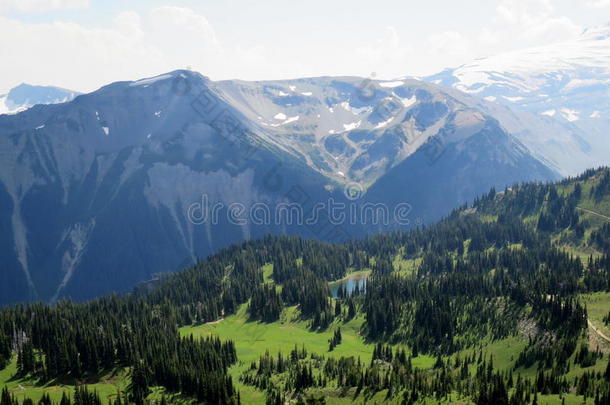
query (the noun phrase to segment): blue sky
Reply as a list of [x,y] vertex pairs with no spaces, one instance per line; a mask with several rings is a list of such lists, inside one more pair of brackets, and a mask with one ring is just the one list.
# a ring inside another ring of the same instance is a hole
[[221,1],[115,0],[0,0],[0,59],[4,61],[0,70],[0,93],[22,82],[56,85],[80,91],[90,91],[112,81],[137,79],[178,68],[190,67],[216,80],[234,78],[252,80],[327,75],[369,75],[373,72],[385,78],[434,73],[446,67],[457,66],[476,58],[520,48],[547,44],[577,36],[585,28],[603,25],[610,20],[610,0],[424,0],[278,1],[225,0]]

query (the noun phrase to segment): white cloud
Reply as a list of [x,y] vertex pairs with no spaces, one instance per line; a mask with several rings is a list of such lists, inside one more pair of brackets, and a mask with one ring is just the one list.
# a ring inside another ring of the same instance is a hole
[[[555,9],[555,0],[495,0],[490,9],[473,17],[477,24],[463,23],[458,15],[451,27],[420,21],[416,24],[383,26],[384,18],[354,28],[351,22],[333,22],[330,28],[319,21],[311,21],[312,26],[319,27],[304,36],[297,26],[293,32],[281,27],[290,25],[285,21],[255,19],[259,25],[277,24],[278,36],[271,26],[261,33],[253,33],[252,27],[219,20],[216,27],[203,15],[189,8],[169,6],[154,8],[149,11],[123,11],[98,29],[75,22],[25,22],[16,17],[0,14],[0,60],[11,62],[3,64],[0,79],[0,93],[21,82],[56,85],[80,91],[89,91],[116,80],[128,80],[157,75],[174,69],[190,67],[214,79],[240,78],[253,80],[324,75],[367,75],[376,71],[378,78],[391,79],[411,74],[420,75],[432,74],[444,68],[458,66],[474,59],[526,47],[565,40],[582,32],[581,27]],[[88,0],[0,0],[0,10],[38,10],[61,7],[76,7],[86,5]],[[606,3],[610,0],[584,0],[593,3]]]
[[0,0],[0,13],[19,12],[33,13],[34,12],[43,12],[53,10],[83,8],[89,6],[89,0]]
[[396,28],[392,26],[387,26],[384,30],[383,35],[372,43],[366,44],[357,48],[357,52],[361,55],[365,57],[379,61],[395,60],[399,60],[409,53],[411,48],[402,44]]
[[[394,26],[386,26],[380,36],[380,37],[371,42],[356,47],[355,51],[355,55],[360,64],[364,67],[363,72],[376,72],[380,77],[391,78],[404,75],[404,66],[409,65],[409,60],[413,54],[413,47],[409,44],[403,42],[400,37],[397,30]],[[398,73],[397,68],[403,69]]]
[[414,72],[421,74],[430,74],[448,67],[455,67],[478,58],[533,46],[542,45],[574,38],[582,32],[582,28],[567,17],[558,14],[552,0],[497,0],[494,14],[477,30],[438,30],[423,38],[414,36],[407,37],[403,40],[394,27],[388,27],[378,39],[362,46],[357,47],[357,53],[360,57],[358,62],[369,66],[368,71],[374,71],[387,78],[397,77]]
[[435,53],[440,55],[451,56],[469,57],[472,53],[472,47],[471,40],[467,38],[457,31],[446,31],[433,34],[428,38],[428,49],[430,53]]
[[610,0],[590,0],[586,2],[587,6],[597,8],[601,8],[610,7]]
[[[192,10],[188,8],[169,6],[156,8],[151,11],[147,21],[148,27],[148,31],[152,36],[156,37],[157,41],[162,41],[176,45],[193,41],[198,41],[203,47],[217,47],[218,43],[214,30],[208,21],[204,16],[197,14]],[[174,35],[167,36],[170,31]],[[176,41],[176,39],[182,39],[182,41]]]
[[509,41],[518,46],[525,46],[538,45],[572,38],[582,32],[582,28],[576,24],[569,18],[565,16],[556,16],[552,0],[500,0],[496,10],[496,36],[499,41]]
[[141,18],[139,14],[135,12],[130,11],[126,11],[119,14],[114,20],[114,24],[118,31],[132,37],[141,37],[143,33],[141,26]]
[[535,20],[549,16],[553,12],[553,7],[550,0],[501,0],[496,8],[498,19],[512,25],[529,25]]
[[1,78],[3,90],[25,81],[35,84],[51,84],[81,91],[90,91],[102,85],[119,80],[136,79],[182,68],[190,67],[207,75],[222,73],[239,75],[240,68],[254,61],[260,66],[269,66],[259,48],[222,47],[217,38],[214,29],[206,18],[190,9],[179,7],[160,7],[143,14],[130,11],[123,12],[115,17],[112,24],[102,29],[89,28],[72,22],[28,23],[11,18],[0,16],[0,60],[12,62],[3,65]]

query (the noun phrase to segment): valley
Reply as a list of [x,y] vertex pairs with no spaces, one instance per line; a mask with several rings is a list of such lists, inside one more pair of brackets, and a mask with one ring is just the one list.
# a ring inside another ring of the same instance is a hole
[[[13,353],[0,374],[11,396],[37,398],[47,393],[56,401],[64,392],[73,393],[75,381],[83,382],[103,400],[186,402],[193,400],[243,404],[351,403],[406,404],[410,403],[515,404],[603,404],[610,393],[610,281],[610,263],[605,245],[610,222],[605,219],[610,199],[610,169],[598,169],[555,183],[526,183],[499,191],[492,190],[433,225],[404,233],[384,234],[334,245],[291,237],[269,237],[232,246],[184,271],[162,277],[157,284],[123,297],[109,297],[82,304],[61,303],[54,309],[36,305],[0,311],[0,330],[6,333],[18,326],[25,339],[17,353]],[[226,373],[226,384],[186,386],[192,375],[206,369],[182,356],[198,356],[198,350],[210,351],[200,361],[223,366],[216,372]],[[57,343],[79,345],[79,353],[90,353],[75,362],[63,358],[41,337],[58,334]],[[57,329],[56,315],[76,325],[97,324],[105,333],[94,337],[81,327]],[[33,363],[24,363],[28,342],[34,343]],[[133,385],[139,375],[147,376],[143,387]],[[109,307],[114,307],[115,319],[106,316]],[[134,339],[134,346],[126,345],[128,335]],[[177,386],[171,375],[181,376]],[[110,344],[114,351],[100,350]]]

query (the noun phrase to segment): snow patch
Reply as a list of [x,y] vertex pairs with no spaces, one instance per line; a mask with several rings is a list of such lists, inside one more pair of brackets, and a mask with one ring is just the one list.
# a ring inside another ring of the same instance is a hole
[[6,95],[2,95],[1,97],[0,95],[0,114],[4,114],[9,112],[10,111],[5,101],[6,99]]
[[387,88],[393,88],[402,86],[405,83],[402,81],[391,81],[389,82],[381,82],[378,84],[382,87]]
[[392,117],[387,120],[378,124],[375,128],[376,129],[382,128],[386,126],[395,119]]
[[110,132],[110,131],[109,127],[107,127],[103,126],[102,129],[104,132],[106,136],[108,136]]
[[513,97],[505,96],[501,96],[508,101],[513,102],[518,102],[523,100],[525,98],[518,96]]
[[291,123],[299,120],[301,116],[297,116],[286,118],[286,117],[283,113],[279,113],[273,118],[280,120],[284,120],[284,121],[280,123],[270,124],[263,122],[261,124],[266,126],[277,127]]
[[161,117],[160,116],[162,112],[163,111],[158,111],[153,114],[157,117]]
[[360,127],[361,123],[361,121],[357,121],[359,122],[356,122],[348,124],[343,124],[345,131],[350,131],[359,127]]
[[498,99],[494,96],[486,96],[488,97],[484,97],[484,100],[492,102],[496,101]]
[[289,89],[294,92],[296,91],[296,86],[291,85],[290,87],[289,85]]
[[288,124],[292,122],[298,121],[300,117],[299,116],[295,116],[293,117],[287,118],[283,123],[283,125]]
[[368,106],[357,108],[358,107],[353,107],[348,103],[350,102],[343,102],[339,105],[344,109],[352,113],[355,115],[359,115],[363,113],[367,113],[372,111],[372,107]]
[[574,110],[566,108],[563,108],[560,110],[562,115],[567,121],[571,122],[578,121],[579,119],[579,111]]
[[601,117],[601,113],[599,111],[595,111],[588,117],[591,118],[599,118]]
[[311,92],[302,92],[301,94],[305,96],[312,96],[313,93]]
[[573,79],[565,86],[564,90],[573,90],[584,87],[599,85],[605,85],[610,84],[608,80],[586,79]]
[[407,108],[413,105],[417,102],[417,99],[415,95],[414,95],[410,98],[400,98],[401,102],[402,102],[403,106]]
[[543,115],[551,117],[555,116],[556,112],[556,110],[552,109],[551,110],[547,110],[541,113],[541,115]]
[[35,128],[37,130],[43,129],[45,127],[44,123],[43,125],[41,125]]
[[131,83],[130,86],[132,87],[152,84],[158,81],[168,79],[172,77],[170,74],[164,74],[157,76],[153,77],[139,80]]

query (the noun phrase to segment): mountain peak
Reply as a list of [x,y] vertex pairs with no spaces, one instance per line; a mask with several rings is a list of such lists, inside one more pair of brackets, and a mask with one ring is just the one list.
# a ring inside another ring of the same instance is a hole
[[67,102],[75,98],[80,93],[69,90],[52,86],[44,86],[34,85],[22,83],[13,88],[5,95],[0,97],[0,114],[14,114],[26,110],[31,107],[38,104],[53,104]]
[[200,73],[191,70],[183,69],[179,69],[166,73],[130,82],[130,86],[146,86],[158,82],[169,80],[183,80],[191,82],[195,81],[195,82],[199,81],[206,82],[210,79]]

